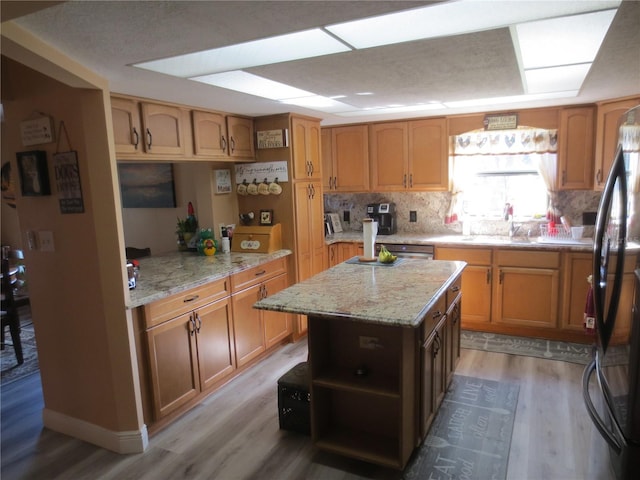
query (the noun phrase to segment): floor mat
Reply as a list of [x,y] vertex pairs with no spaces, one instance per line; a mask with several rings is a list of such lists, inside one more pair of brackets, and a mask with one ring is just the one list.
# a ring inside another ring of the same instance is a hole
[[506,477],[513,427],[519,392],[519,385],[512,383],[500,382],[458,375],[454,375],[451,385],[435,418],[426,439],[413,455],[404,471],[404,480],[445,478],[452,479],[489,479],[500,480]]

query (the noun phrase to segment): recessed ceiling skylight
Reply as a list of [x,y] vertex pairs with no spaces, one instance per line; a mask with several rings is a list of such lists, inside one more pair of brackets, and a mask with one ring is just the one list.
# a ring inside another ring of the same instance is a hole
[[192,53],[169,58],[135,64],[136,67],[185,78],[241,69],[260,65],[264,65],[343,52],[351,49],[319,28],[305,31],[287,34],[199,52]]
[[569,90],[579,90],[581,87],[591,67],[590,63],[585,64],[571,65],[528,70],[525,71],[527,91],[530,94],[546,93]]
[[232,90],[274,100],[283,100],[293,98],[308,97],[316,94],[242,71],[234,71],[194,77],[190,79],[200,82]]

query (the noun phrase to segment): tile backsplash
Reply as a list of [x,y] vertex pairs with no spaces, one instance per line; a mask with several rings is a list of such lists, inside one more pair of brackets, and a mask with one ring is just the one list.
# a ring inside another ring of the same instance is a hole
[[[340,214],[340,218],[344,219],[344,212],[348,212],[350,222],[343,222],[343,229],[357,231],[362,231],[362,219],[366,217],[366,204],[391,202],[395,203],[397,215],[397,228],[399,233],[456,234],[462,233],[462,224],[458,222],[450,225],[444,225],[444,219],[450,203],[451,196],[449,192],[389,192],[385,193],[324,194],[325,213],[335,212]],[[559,195],[559,206],[564,215],[575,225],[582,225],[582,214],[586,211],[596,212],[602,192],[586,191],[561,191]],[[491,220],[471,220],[471,235],[508,235],[508,223],[501,219]],[[521,226],[518,235],[526,234],[530,229],[532,235],[539,235],[539,221],[523,222],[516,218],[515,223]],[[409,222],[410,211],[417,211],[417,222]],[[592,227],[586,226],[584,236],[591,236],[593,231]]]

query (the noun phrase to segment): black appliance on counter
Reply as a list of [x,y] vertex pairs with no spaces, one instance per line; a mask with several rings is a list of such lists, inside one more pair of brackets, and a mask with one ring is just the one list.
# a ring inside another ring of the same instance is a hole
[[[629,177],[638,173],[640,126],[635,119],[640,119],[640,106],[625,114],[620,131],[620,142],[601,198],[597,216],[594,239],[593,290],[597,338],[592,361],[586,367],[583,376],[583,394],[589,415],[600,433],[609,445],[612,464],[616,477],[622,480],[637,479],[640,472],[640,277],[640,272],[636,271],[635,300],[623,304],[621,293],[628,236],[627,232],[631,212],[628,208],[634,196],[636,178]],[[610,360],[612,347],[608,344],[613,334],[617,312],[627,315],[632,312],[631,331],[626,344],[613,347],[619,350],[615,363]],[[599,389],[595,389],[597,401],[593,403],[589,388],[591,376],[595,375]]]
[[388,235],[395,234],[397,230],[395,204],[393,203],[376,203],[372,204],[368,204],[366,211],[368,217],[371,218],[378,223],[378,235]]

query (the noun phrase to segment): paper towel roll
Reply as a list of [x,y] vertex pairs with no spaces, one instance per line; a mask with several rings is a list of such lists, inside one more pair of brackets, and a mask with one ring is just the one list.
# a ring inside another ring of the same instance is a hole
[[365,258],[370,259],[375,257],[375,241],[378,229],[378,223],[369,218],[363,220],[363,233],[364,255]]

